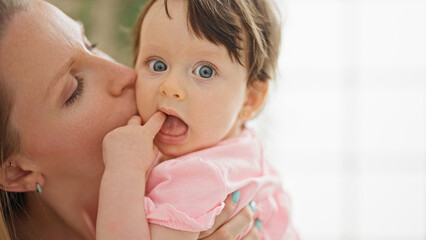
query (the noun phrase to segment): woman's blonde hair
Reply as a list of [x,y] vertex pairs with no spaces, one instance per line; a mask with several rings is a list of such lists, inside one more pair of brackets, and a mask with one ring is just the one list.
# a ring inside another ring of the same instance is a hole
[[[4,78],[7,77],[0,74],[0,167],[5,169],[6,165],[5,162],[11,158],[13,154],[19,151],[19,138],[16,130],[11,125],[10,120],[13,104],[13,92],[8,87]],[[23,194],[11,193],[1,190],[0,191],[0,239],[10,240],[11,236],[10,232],[14,232],[13,222],[12,222],[16,206],[23,204]],[[30,0],[0,0],[0,47],[2,47],[2,39],[11,21],[16,14],[25,10],[28,8]]]
[[[241,51],[247,47],[247,56],[246,67],[248,70],[248,84],[253,84],[256,79],[264,82],[274,78],[277,64],[281,39],[281,27],[276,12],[273,7],[272,0],[186,0],[187,4],[187,19],[188,25],[196,36],[200,38],[204,38],[213,43],[224,46],[233,59],[242,65]],[[144,8],[140,13],[133,27],[133,54],[134,52],[133,64],[135,64],[138,56],[139,48],[140,32],[143,20],[150,8],[157,0],[148,0]],[[165,10],[168,16],[171,18],[168,11],[167,4],[168,0],[164,0]]]

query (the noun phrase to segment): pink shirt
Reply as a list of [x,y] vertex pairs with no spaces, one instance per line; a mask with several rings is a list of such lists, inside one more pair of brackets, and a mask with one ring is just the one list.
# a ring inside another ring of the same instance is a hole
[[280,177],[264,157],[262,144],[254,131],[246,128],[240,136],[223,141],[212,147],[185,155],[175,159],[165,161],[154,167],[148,179],[145,206],[148,222],[183,231],[198,232],[209,229],[213,224],[216,216],[220,213],[224,206],[224,201],[229,194],[237,190],[241,192],[236,213],[252,200],[256,202],[255,218],[262,221],[261,239],[298,239],[290,224],[289,214],[290,202],[288,196],[281,187]]

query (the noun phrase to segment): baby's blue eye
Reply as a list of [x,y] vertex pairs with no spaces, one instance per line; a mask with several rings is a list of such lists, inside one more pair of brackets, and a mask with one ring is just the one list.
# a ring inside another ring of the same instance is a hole
[[157,72],[161,72],[167,70],[167,65],[163,62],[159,60],[153,60],[155,61],[151,61],[149,64],[150,69],[151,69]]
[[214,76],[215,74],[215,72],[212,67],[211,67],[207,65],[201,65],[197,67],[194,72],[197,76],[199,76],[203,78],[210,78]]

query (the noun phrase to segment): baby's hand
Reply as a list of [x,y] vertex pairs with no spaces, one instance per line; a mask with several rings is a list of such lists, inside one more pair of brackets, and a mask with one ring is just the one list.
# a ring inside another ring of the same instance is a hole
[[135,115],[130,118],[127,125],[113,130],[104,137],[103,144],[103,160],[105,165],[105,169],[118,170],[122,168],[127,169],[133,169],[146,172],[150,168],[157,156],[158,151],[157,147],[153,144],[153,140],[160,129],[166,118],[165,113],[157,112],[142,126],[140,117]]

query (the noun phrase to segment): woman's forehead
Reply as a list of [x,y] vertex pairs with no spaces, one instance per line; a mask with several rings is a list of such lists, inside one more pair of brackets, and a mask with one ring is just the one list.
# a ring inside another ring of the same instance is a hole
[[57,69],[73,55],[73,49],[81,45],[82,39],[81,31],[79,24],[71,19],[55,7],[43,1],[32,1],[31,6],[28,10],[17,14],[10,23],[1,39],[0,46],[0,64],[3,66],[1,72],[3,79],[27,79],[29,78],[46,79],[55,74],[55,70]]
[[[72,45],[79,44],[82,38],[79,24],[70,18],[57,8],[43,1],[34,1],[31,8],[27,11],[22,12],[16,15],[9,26],[4,37],[6,43],[12,44],[15,51],[17,47],[27,50],[31,49],[35,50],[39,47],[43,47],[47,44],[68,45]],[[41,48],[40,51],[45,49]]]

